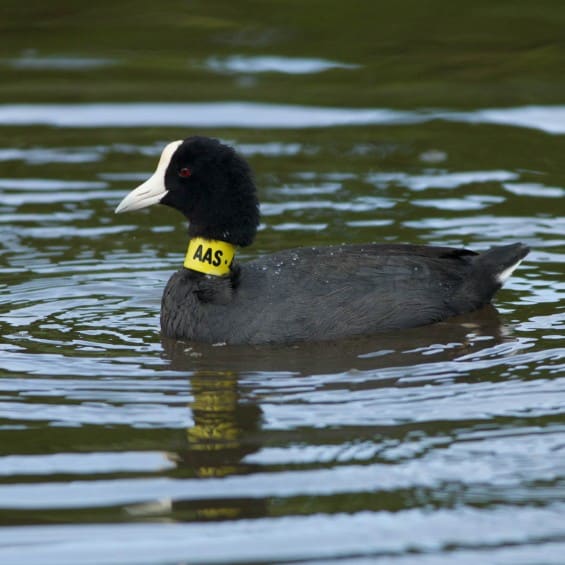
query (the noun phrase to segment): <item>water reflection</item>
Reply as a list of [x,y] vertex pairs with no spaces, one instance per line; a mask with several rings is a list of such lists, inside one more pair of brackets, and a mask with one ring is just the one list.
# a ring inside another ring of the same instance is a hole
[[234,372],[228,371],[217,373],[197,371],[190,378],[191,391],[194,399],[190,405],[194,425],[187,430],[187,449],[182,453],[178,453],[175,460],[197,477],[218,477],[246,472],[241,460],[256,449],[249,441],[259,429],[261,411],[259,407],[242,399],[238,384],[238,377]]
[[[219,478],[256,472],[260,469],[260,465],[244,462],[246,457],[258,451],[262,446],[256,442],[261,422],[261,409],[257,404],[249,400],[241,391],[237,374],[231,371],[196,371],[188,378],[193,399],[188,406],[191,412],[193,424],[186,429],[185,438],[176,450],[167,452],[167,459],[175,465],[174,476],[178,478],[197,478],[202,479]],[[172,513],[176,521],[190,521],[229,520],[263,516],[267,514],[265,499],[253,497],[233,497],[223,500],[214,497],[209,499],[179,496],[165,501],[128,505],[125,510],[135,517],[146,517]],[[181,369],[175,365],[175,370]]]

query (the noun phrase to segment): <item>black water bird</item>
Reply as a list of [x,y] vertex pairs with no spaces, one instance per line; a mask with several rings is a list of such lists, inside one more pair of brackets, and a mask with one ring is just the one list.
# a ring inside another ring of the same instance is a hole
[[331,340],[429,324],[475,310],[490,302],[496,292],[530,250],[521,243],[494,247],[480,254],[466,249],[403,244],[378,244],[308,247],[286,250],[243,263],[235,262],[235,247],[245,247],[253,242],[259,222],[259,204],[251,170],[246,161],[232,148],[214,139],[195,136],[168,144],[164,149],[155,172],[149,179],[126,196],[116,209],[116,213],[139,209],[159,202],[181,212],[189,222],[189,245],[183,268],[171,276],[163,294],[161,309],[161,329],[164,336],[210,343],[248,344]]

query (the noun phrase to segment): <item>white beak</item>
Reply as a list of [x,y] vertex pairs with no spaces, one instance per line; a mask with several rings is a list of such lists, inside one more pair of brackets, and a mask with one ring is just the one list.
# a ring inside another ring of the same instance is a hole
[[182,140],[178,140],[170,143],[165,147],[162,153],[157,167],[153,175],[147,180],[128,194],[120,203],[115,210],[115,213],[119,213],[136,210],[153,205],[159,202],[167,192],[165,184],[165,174],[173,155],[177,149],[182,144]]

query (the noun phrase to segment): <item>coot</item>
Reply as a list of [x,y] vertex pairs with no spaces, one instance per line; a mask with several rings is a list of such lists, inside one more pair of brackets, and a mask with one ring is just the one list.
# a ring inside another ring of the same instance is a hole
[[329,340],[425,325],[474,310],[490,302],[496,292],[530,250],[521,243],[494,247],[480,254],[467,249],[403,244],[378,244],[308,247],[286,250],[243,263],[235,261],[235,248],[248,246],[253,242],[259,222],[259,207],[255,185],[249,165],[234,149],[215,139],[194,136],[168,144],[164,149],[155,173],[145,182],[126,196],[116,209],[116,213],[139,209],[158,203],[175,208],[188,219],[189,244],[183,267],[171,276],[162,296],[161,327],[164,336],[212,343],[249,344]]

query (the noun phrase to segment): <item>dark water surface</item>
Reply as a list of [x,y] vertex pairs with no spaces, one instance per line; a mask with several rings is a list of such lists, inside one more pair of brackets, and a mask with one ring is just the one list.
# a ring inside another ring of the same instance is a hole
[[[0,541],[1,564],[154,564],[251,562],[430,563],[565,563],[565,553],[565,81],[563,77],[565,6],[557,2],[474,2],[463,9],[445,1],[396,3],[394,7],[362,2],[178,2],[162,6],[147,2],[3,2],[0,24]],[[262,225],[254,247],[240,251],[241,260],[293,246],[379,241],[468,246],[476,250],[520,240],[533,250],[498,296],[495,307],[430,327],[336,343],[272,347],[216,347],[162,340],[159,333],[159,300],[168,276],[181,265],[187,242],[185,226],[175,212],[161,207],[117,217],[112,212],[123,195],[152,172],[164,143],[196,133],[216,136],[237,146],[254,167],[262,201]]]

